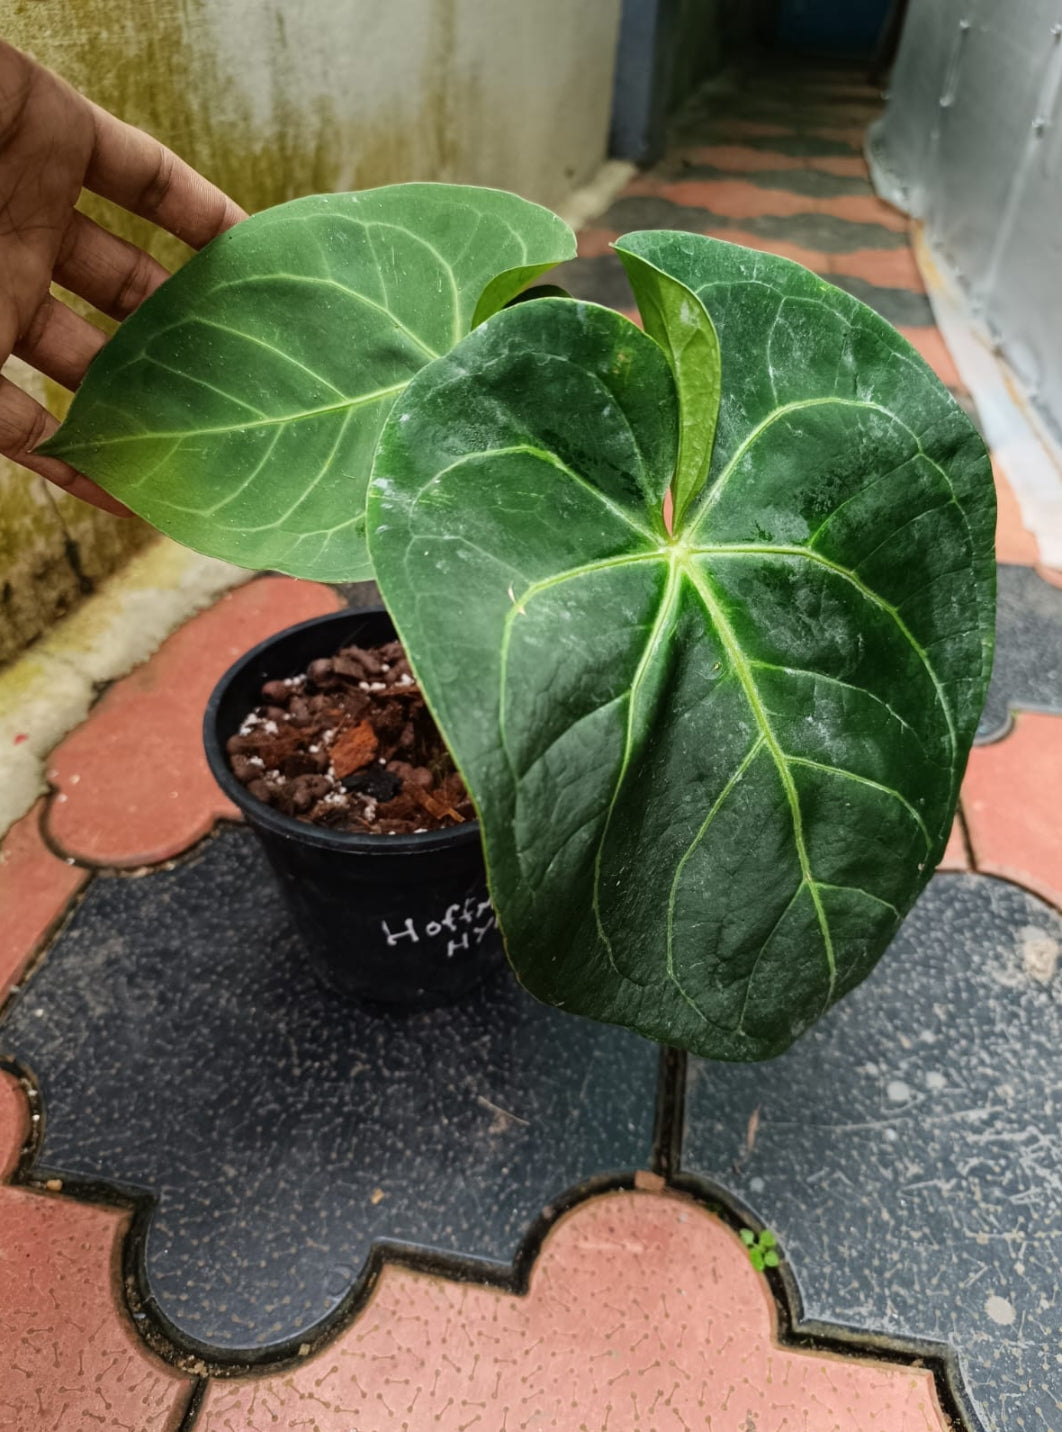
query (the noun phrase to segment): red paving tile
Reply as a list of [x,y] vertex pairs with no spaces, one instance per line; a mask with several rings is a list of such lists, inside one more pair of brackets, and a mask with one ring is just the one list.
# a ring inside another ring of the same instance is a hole
[[792,127],[776,123],[735,117],[714,120],[711,126],[712,130],[718,134],[755,137],[776,137],[787,136],[793,133]]
[[55,750],[48,774],[57,789],[47,815],[48,835],[63,851],[89,864],[134,868],[172,858],[206,835],[217,818],[237,814],[215,785],[203,755],[200,735],[203,708],[216,681],[240,654],[281,628],[336,609],[341,599],[327,587],[284,577],[267,577],[228,594],[169,638],[155,655],[105,694],[85,723]]
[[89,875],[85,872],[55,856],[44,843],[39,829],[45,802],[41,801],[11,828],[0,846],[0,1002],[4,998],[50,930]]
[[577,236],[579,257],[597,257],[611,252],[611,247],[615,240],[620,237],[621,231],[601,228],[587,228],[580,231]]
[[785,217],[801,214],[816,213],[864,224],[875,224],[895,232],[905,232],[909,219],[875,195],[840,196],[829,198],[814,198],[783,189],[769,189],[738,179],[666,181],[647,175],[632,182],[626,193],[662,197],[682,206],[702,207],[722,216],[740,219],[767,215]]
[[[830,258],[843,258],[843,255],[829,255],[785,240],[767,239],[752,233],[727,227],[706,225],[702,231],[707,236],[760,251],[771,253],[790,259],[825,275]],[[579,257],[595,257],[611,252],[611,248],[623,231],[607,229],[585,229],[578,234]]]
[[[0,1070],[0,1180],[8,1180],[16,1168],[22,1147],[28,1134],[30,1125],[29,1110],[25,1096],[17,1080],[7,1072]],[[0,1200],[7,1193],[6,1189],[0,1192]],[[0,1236],[2,1236],[2,1224],[0,1224]]]
[[941,871],[952,872],[965,872],[971,869],[968,851],[961,821],[957,815],[943,856],[937,868]]
[[[4,1185],[0,1194],[0,1429],[11,1432],[175,1432],[187,1407],[192,1382],[153,1356],[137,1339],[120,1306],[119,1242],[128,1220],[125,1212]],[[13,1077],[0,1072],[0,1164],[9,1174],[28,1125],[23,1092]]]
[[1039,549],[1036,537],[1026,528],[1019,504],[1011,486],[998,462],[993,459],[993,472],[995,481],[997,502],[996,555],[999,562],[1036,566],[1039,559]]
[[955,365],[954,361],[936,326],[899,326],[898,331],[915,347],[941,380],[950,388],[963,391],[965,387]]
[[860,155],[844,156],[806,156],[792,155],[735,144],[720,144],[685,147],[678,151],[678,157],[693,163],[708,165],[736,173],[766,172],[788,170],[816,170],[842,177],[866,177],[868,173],[866,162]]
[[714,1432],[784,1432],[946,1432],[929,1371],[777,1346],[774,1301],[734,1232],[693,1202],[667,1195],[619,1192],[586,1202],[558,1222],[541,1251],[526,1298],[388,1266],[355,1324],[308,1363],[279,1375],[211,1385],[196,1432],[496,1432],[620,1432],[624,1429],[710,1429]]
[[719,140],[746,137],[761,137],[765,138],[791,136],[797,131],[802,137],[817,138],[852,144],[861,150],[864,136],[865,124],[824,125],[800,126],[798,131],[792,125],[735,117],[719,117],[713,119],[710,125],[713,136]]
[[1060,907],[1062,902],[1062,715],[1017,711],[1012,731],[999,741],[973,749],[963,785],[963,808],[978,870],[1014,881]]
[[[826,277],[841,275],[856,277],[879,286],[925,291],[912,251],[907,248],[890,250],[862,249],[839,253],[825,253],[785,240],[767,239],[745,230],[707,225],[703,231],[707,235],[750,248],[788,258]],[[620,230],[593,228],[581,231],[578,237],[580,257],[593,257],[610,252],[611,246],[620,236]]]
[[869,174],[868,166],[862,155],[821,155],[809,159],[808,167],[824,171],[839,177],[862,177]]
[[879,249],[869,248],[825,255],[826,265],[823,271],[827,274],[840,274],[858,278],[882,287],[903,288],[924,293],[924,283],[911,249],[905,247],[894,249]]

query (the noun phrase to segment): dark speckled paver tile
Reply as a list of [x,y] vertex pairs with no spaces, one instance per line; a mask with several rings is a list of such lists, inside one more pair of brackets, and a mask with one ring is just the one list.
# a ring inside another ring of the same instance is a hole
[[714,212],[706,208],[682,204],[659,195],[629,195],[618,198],[597,222],[599,227],[624,233],[640,229],[658,228],[718,234],[723,238],[727,228],[738,228],[762,238],[791,242],[826,253],[837,253],[866,248],[903,248],[908,242],[906,234],[899,230],[822,213],[803,212],[787,215],[761,214],[737,218]]
[[925,295],[906,288],[895,288],[874,284],[860,278],[832,272],[828,280],[875,310],[889,322],[898,327],[920,327],[932,325],[934,321],[931,305]]
[[164,1316],[184,1335],[222,1354],[296,1341],[335,1309],[355,1283],[375,1240],[389,1240],[507,1265],[530,1226],[549,1202],[590,1177],[647,1167],[651,1157],[658,1052],[654,1046],[621,1031],[560,1014],[525,996],[505,969],[465,1005],[402,1018],[372,1015],[324,994],[308,974],[252,835],[228,828],[180,867],[139,878],[99,877],[0,1032],[0,1049],[21,1059],[39,1078],[47,1124],[36,1172],[114,1183],[158,1195],[146,1243],[146,1280]]
[[[874,973],[782,1058],[760,1066],[722,1066],[693,1061],[689,1083],[683,1168],[707,1176],[737,1194],[780,1237],[803,1300],[805,1320],[943,1341],[958,1351],[967,1395],[989,1432],[1062,1430],[1062,919],[1054,909],[1014,886],[979,875],[937,875]],[[749,1153],[749,1120],[759,1111]]]
[[[829,198],[842,196],[874,194],[873,187],[867,179],[858,176],[836,175],[826,171],[814,169],[786,169],[782,170],[751,170],[741,175],[745,181],[766,189],[787,190],[809,197]],[[727,179],[733,176],[734,168],[723,168],[707,163],[688,162],[658,167],[653,173],[670,180]]]
[[[632,309],[635,303],[621,260],[613,252],[574,259],[559,267],[551,277],[576,297],[622,309]],[[932,313],[926,296],[907,289],[879,286],[858,278],[830,273],[828,280],[873,308],[894,325],[910,327],[932,324]]]
[[799,94],[790,96],[779,92],[770,95],[762,92],[740,94],[728,107],[733,116],[791,126],[798,131],[794,137],[811,143],[828,130],[849,129],[855,136],[881,112],[880,98],[868,101],[824,96],[818,98]]
[[[757,135],[742,132],[741,142],[749,147],[798,157],[818,157],[859,154],[861,148],[857,143],[817,136],[792,133],[776,135]],[[678,140],[685,140],[692,136],[701,142],[710,142],[714,129],[729,136],[728,126],[725,119],[713,124],[711,117],[707,122],[703,118],[692,115],[676,123],[674,137]]]
[[574,297],[621,310],[636,310],[635,300],[622,263],[617,254],[610,252],[605,254],[577,258],[559,266],[549,277],[564,288]]
[[1009,708],[1062,712],[1062,589],[1047,583],[1030,567],[1000,564],[998,570],[996,648],[993,675],[977,738],[980,743],[1004,736],[1010,724]]

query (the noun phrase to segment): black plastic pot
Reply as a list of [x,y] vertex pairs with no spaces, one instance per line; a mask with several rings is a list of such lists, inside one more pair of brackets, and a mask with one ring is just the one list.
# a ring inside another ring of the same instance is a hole
[[255,647],[229,669],[211,695],[204,718],[204,743],[212,774],[260,840],[281,887],[314,971],[332,990],[371,1003],[420,1009],[457,1000],[505,960],[487,890],[478,823],[409,835],[377,836],[333,831],[296,820],[253,798],[231,772],[225,746],[249,712],[259,703],[262,683],[303,673],[313,659],[333,655],[343,644],[378,645],[395,639],[395,629],[385,609],[379,608],[340,611],[293,626]]

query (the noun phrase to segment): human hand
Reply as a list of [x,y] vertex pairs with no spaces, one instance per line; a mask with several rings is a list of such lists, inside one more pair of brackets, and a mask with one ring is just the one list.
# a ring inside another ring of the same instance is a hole
[[[197,249],[246,216],[235,203],[149,135],[111,116],[19,51],[0,41],[0,364],[12,354],[65,387],[75,389],[107,336],[49,293],[52,280],[111,317],[122,320],[170,275],[153,257],[92,221],[73,207],[83,187],[156,224]],[[59,426],[55,418],[11,381],[0,376],[0,453],[76,496],[110,512],[125,514],[127,509],[67,464],[32,451]]]

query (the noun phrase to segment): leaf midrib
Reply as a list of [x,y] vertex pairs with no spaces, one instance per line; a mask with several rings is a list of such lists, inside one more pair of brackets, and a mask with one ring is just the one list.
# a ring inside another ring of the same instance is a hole
[[[794,413],[822,406],[850,407],[879,413],[894,423],[910,438],[915,450],[913,455],[922,458],[942,479],[949,493],[949,503],[957,507],[973,549],[973,537],[967,512],[958,498],[951,478],[946,469],[926,452],[920,435],[885,405],[866,399],[854,399],[830,395],[819,398],[798,400],[776,407],[749,432],[736,449],[701,501],[689,529],[691,534],[696,534],[719,500],[727,482],[741,460],[762,434],[777,421]],[[830,520],[836,514],[836,508],[830,515]]]
[[646,674],[667,634],[677,609],[682,577],[681,568],[675,563],[670,563],[666,586],[660,598],[657,612],[633,677],[628,693],[627,717],[623,753],[595,854],[592,896],[592,906],[598,935],[606,951],[610,964],[617,975],[625,977],[616,962],[612,944],[601,917],[600,902],[600,880],[603,855],[614,812],[623,788],[635,744],[635,731],[638,713],[637,698]]
[[803,818],[799,797],[786,754],[781,748],[771,726],[759,692],[741,647],[706,576],[691,564],[684,564],[685,576],[701,600],[718,637],[727,653],[733,670],[749,704],[761,736],[774,762],[789,805],[794,839],[803,885],[807,887],[813,903],[822,938],[829,973],[828,992],[822,1007],[826,1009],[833,1000],[837,971],[832,935],[819,890],[812,871],[804,833]]
[[[957,735],[952,714],[941,683],[925,649],[916,639],[894,605],[888,602],[850,570],[814,551],[796,544],[723,543],[691,547],[680,541],[668,541],[660,544],[655,550],[629,553],[580,565],[531,584],[514,598],[515,606],[507,616],[503,643],[507,644],[509,625],[523,603],[543,591],[585,574],[646,562],[671,562],[714,557],[729,558],[743,556],[786,557],[806,559],[831,571],[855,587],[863,597],[889,616],[902,636],[918,657],[931,681],[948,729],[948,736],[953,758],[957,748]],[[630,523],[636,533],[643,530]]]
[[140,433],[119,435],[111,439],[88,441],[69,445],[64,451],[97,450],[129,442],[151,442],[170,439],[181,440],[287,425],[337,413],[347,414],[355,409],[400,393],[408,386],[408,379],[397,384],[367,394],[357,395],[345,400],[316,408],[239,423],[207,428],[191,428],[173,431],[157,430]]

